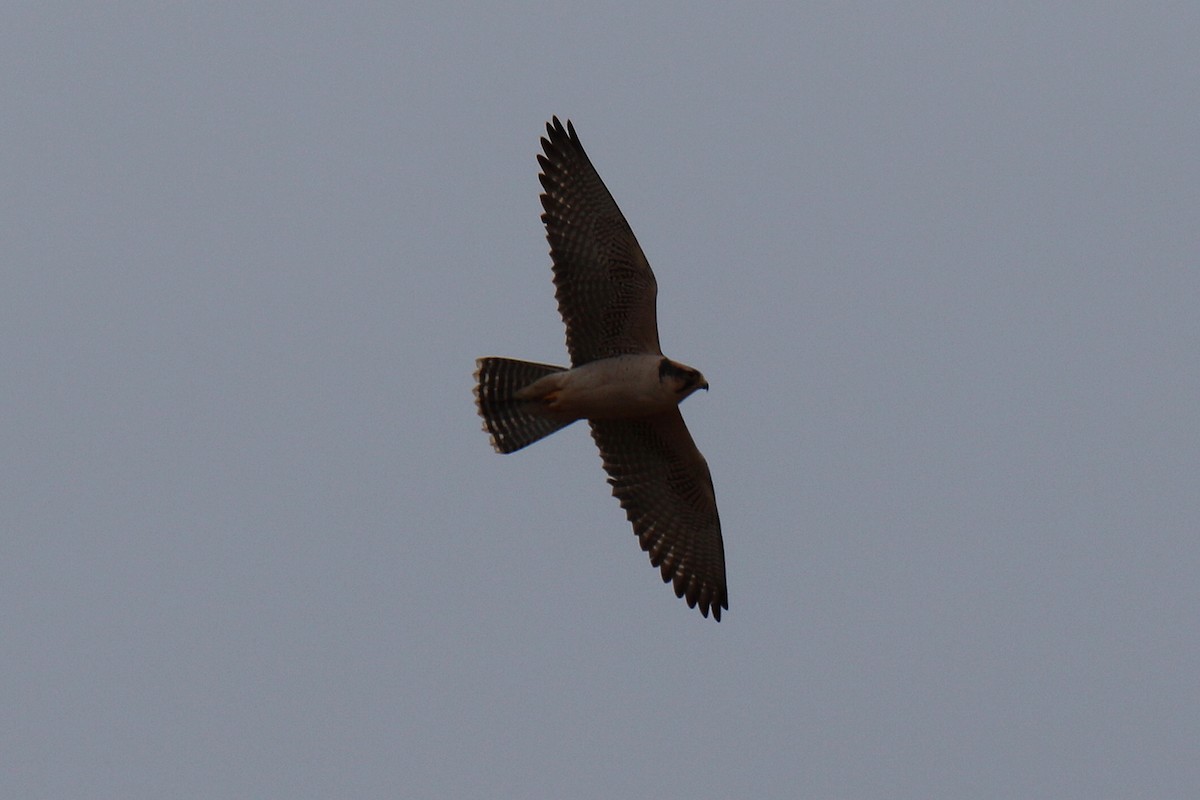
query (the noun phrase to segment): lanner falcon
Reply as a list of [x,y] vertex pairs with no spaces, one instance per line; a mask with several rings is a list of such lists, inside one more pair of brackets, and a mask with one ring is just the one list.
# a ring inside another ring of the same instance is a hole
[[612,486],[653,566],[659,566],[664,582],[672,582],[676,595],[717,621],[728,606],[722,537],[709,468],[685,426],[677,404],[697,390],[710,388],[699,371],[662,356],[656,327],[656,280],[634,234],[588,158],[570,121],[565,128],[555,116],[541,141],[541,195],[559,311],[565,325],[571,368],[493,357],[477,359],[475,401],[496,452],[512,453],[580,419],[587,419]]

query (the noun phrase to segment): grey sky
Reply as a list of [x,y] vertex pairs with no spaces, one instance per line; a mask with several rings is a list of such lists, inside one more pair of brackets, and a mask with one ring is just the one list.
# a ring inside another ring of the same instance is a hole
[[[8,4],[0,15],[0,236],[0,409],[0,797],[449,797],[1180,798],[1200,796],[1200,158],[1200,7],[1187,4],[654,4],[258,4]],[[675,599],[648,564],[607,485],[585,426],[575,426],[513,456],[493,455],[471,404],[473,358],[490,354],[566,363],[537,198],[537,139],[551,113],[570,118],[657,271],[663,349],[704,372],[713,387],[682,410],[713,471],[725,534],[731,608],[717,625]]]

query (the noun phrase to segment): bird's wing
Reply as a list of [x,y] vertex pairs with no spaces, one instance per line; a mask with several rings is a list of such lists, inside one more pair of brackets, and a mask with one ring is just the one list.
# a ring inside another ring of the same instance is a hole
[[566,328],[567,345],[573,366],[608,357],[634,353],[661,354],[656,321],[656,281],[647,260],[625,218],[589,160],[569,120],[565,129],[556,116],[547,126],[547,137],[540,139],[545,154],[537,156],[541,167],[543,218],[550,246],[557,303]]
[[710,610],[717,621],[728,604],[722,537],[712,481],[706,462],[694,443],[677,408],[657,416],[632,420],[590,420],[590,426],[612,486],[652,564],[659,567],[664,581],[673,583],[674,592],[707,617]]

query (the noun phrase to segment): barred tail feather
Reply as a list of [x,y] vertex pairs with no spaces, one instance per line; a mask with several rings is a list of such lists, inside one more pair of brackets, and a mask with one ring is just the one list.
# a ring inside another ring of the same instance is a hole
[[494,449],[501,453],[511,453],[553,433],[574,421],[544,414],[536,402],[514,399],[513,394],[544,376],[566,370],[562,367],[497,357],[477,358],[475,398],[479,413],[484,422],[483,428],[490,436]]

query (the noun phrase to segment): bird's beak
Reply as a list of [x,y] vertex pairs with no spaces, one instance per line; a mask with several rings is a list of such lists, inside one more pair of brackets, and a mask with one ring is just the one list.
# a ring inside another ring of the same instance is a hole
[[708,391],[709,389],[709,385],[707,381],[703,381],[698,388]]

